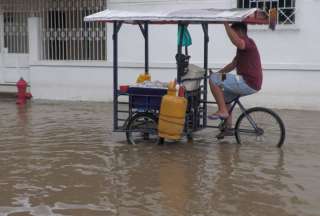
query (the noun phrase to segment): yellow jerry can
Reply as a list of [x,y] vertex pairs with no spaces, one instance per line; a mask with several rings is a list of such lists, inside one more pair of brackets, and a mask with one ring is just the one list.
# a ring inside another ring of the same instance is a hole
[[158,127],[159,137],[169,139],[176,140],[180,139],[183,132],[185,122],[185,118],[187,106],[187,100],[183,97],[176,96],[176,92],[175,83],[171,82],[168,87],[168,95],[163,96],[161,104],[160,111]]

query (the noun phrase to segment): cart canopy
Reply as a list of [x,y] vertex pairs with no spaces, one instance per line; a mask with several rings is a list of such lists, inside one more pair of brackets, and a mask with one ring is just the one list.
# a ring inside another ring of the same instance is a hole
[[136,24],[137,23],[146,22],[156,24],[175,24],[181,22],[193,24],[194,23],[211,23],[234,22],[245,22],[249,24],[269,24],[269,17],[267,13],[259,9],[254,8],[252,9],[185,9],[181,10],[161,11],[135,11],[113,10],[108,9],[91,15],[84,18],[85,21],[109,22],[113,22],[120,21],[126,23]]

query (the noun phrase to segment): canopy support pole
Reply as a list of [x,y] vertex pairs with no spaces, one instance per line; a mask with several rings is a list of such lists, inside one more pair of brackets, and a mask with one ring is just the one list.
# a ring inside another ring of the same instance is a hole
[[204,94],[203,98],[204,102],[203,106],[204,110],[203,117],[203,127],[207,127],[207,103],[208,93],[207,95],[208,87],[207,77],[208,73],[208,50],[209,38],[208,27],[208,23],[203,23],[202,26],[204,34],[204,68],[205,72],[204,81]]
[[119,128],[118,121],[118,33],[122,25],[122,22],[114,22],[113,25],[113,129],[116,130]]
[[139,25],[140,29],[144,37],[145,41],[145,74],[149,74],[149,25],[147,21],[145,23],[144,21],[144,25],[143,27],[141,23],[139,23]]
[[[179,41],[178,46],[178,55],[180,56],[182,54],[183,44],[183,37],[185,28],[183,27],[187,26],[183,23],[179,22],[178,24],[178,28],[180,28],[181,29]],[[177,83],[180,84],[181,82],[181,78],[182,78],[180,73],[179,72],[179,68],[180,68],[178,64],[177,66]],[[179,65],[179,62],[177,62],[178,63]]]
[[149,74],[149,27],[148,22],[146,22],[144,23],[145,37],[145,74]]

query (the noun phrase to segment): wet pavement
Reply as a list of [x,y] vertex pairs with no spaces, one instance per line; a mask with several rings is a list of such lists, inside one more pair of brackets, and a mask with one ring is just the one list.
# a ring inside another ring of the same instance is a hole
[[215,138],[216,131],[206,130],[197,134],[193,143],[180,142],[156,146],[145,145],[131,146],[126,143],[124,134],[112,134],[112,107],[110,103],[94,103],[35,101],[25,107],[17,107],[14,100],[0,99],[0,215],[7,216],[82,215],[86,216],[105,215],[136,216],[156,215],[163,216],[252,215],[275,215],[279,216],[290,215],[320,215],[320,132],[320,112],[285,110],[277,110],[287,126],[287,139],[282,150],[271,146],[245,145],[239,146],[232,137],[220,143]]

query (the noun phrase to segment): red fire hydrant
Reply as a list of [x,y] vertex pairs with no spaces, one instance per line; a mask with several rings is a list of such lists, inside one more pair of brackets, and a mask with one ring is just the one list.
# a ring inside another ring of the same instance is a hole
[[26,99],[30,99],[32,97],[30,93],[27,93],[27,89],[28,85],[26,81],[22,78],[20,78],[20,79],[16,84],[18,92],[17,95],[17,99],[16,103],[19,104],[24,104],[26,103]]

